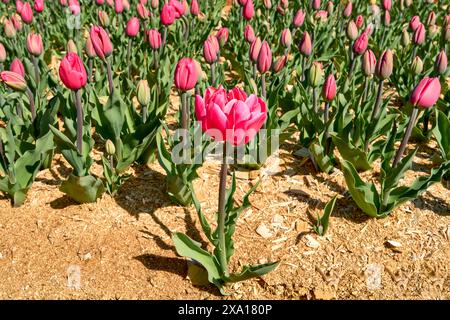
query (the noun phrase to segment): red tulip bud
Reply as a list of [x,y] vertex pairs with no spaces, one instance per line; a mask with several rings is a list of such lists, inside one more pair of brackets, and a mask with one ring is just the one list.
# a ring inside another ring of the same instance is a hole
[[271,0],[265,0],[263,1],[265,8],[270,9],[271,9],[272,5]]
[[295,28],[297,28],[303,25],[305,17],[305,14],[302,9],[298,10],[293,19],[293,24]]
[[352,13],[352,3],[350,0],[347,5],[345,7],[343,13],[344,17],[349,18]]
[[31,24],[33,20],[33,12],[29,3],[28,2],[24,4],[20,13],[23,21],[28,24]]
[[160,48],[161,44],[161,36],[160,32],[156,29],[152,29],[147,31],[148,41],[150,45],[150,47],[154,50]]
[[355,25],[356,23],[357,28],[361,28],[362,27],[364,23],[364,19],[362,15],[358,15],[355,20]]
[[193,89],[197,83],[198,77],[198,73],[197,66],[194,60],[190,58],[182,58],[178,63],[176,67],[174,77],[174,81],[176,88],[183,91],[187,91]]
[[392,1],[390,0],[383,0],[383,7],[386,11],[390,11],[392,6]]
[[90,35],[93,46],[96,53],[101,59],[104,59],[112,53],[113,49],[113,47],[108,34],[107,33],[102,27],[97,26],[93,26],[90,31]]
[[89,34],[88,35],[86,41],[85,49],[86,51],[87,56],[90,58],[96,57],[96,53],[94,48]]
[[300,51],[303,55],[310,56],[312,52],[312,44],[310,36],[308,32],[306,31],[305,31],[302,38],[300,42],[300,46],[299,47]]
[[6,85],[15,90],[20,91],[25,91],[27,87],[27,84],[23,76],[17,73],[10,71],[4,71],[0,73],[0,78]]
[[414,44],[419,45],[423,44],[425,40],[425,35],[426,31],[425,27],[421,22],[414,32],[413,36],[413,40]]
[[251,25],[246,25],[244,31],[244,36],[246,41],[251,44],[253,43],[256,37],[255,36],[253,28],[252,29]]
[[319,0],[312,0],[312,5],[313,9],[318,10],[319,10],[321,5],[321,1]]
[[105,27],[109,26],[110,21],[109,18],[108,14],[104,11],[103,10],[99,10],[98,13],[99,23],[100,21],[101,26]]
[[443,74],[446,72],[448,64],[448,61],[447,56],[444,50],[441,50],[436,59],[435,64],[435,68],[436,72],[442,75]]
[[24,3],[20,0],[16,0],[16,12],[20,14],[21,14],[22,8],[23,10]]
[[162,8],[161,14],[160,17],[161,23],[166,26],[173,24],[173,23],[175,20],[175,16],[176,12],[174,7],[173,7],[169,4],[166,3]]
[[363,32],[354,43],[353,48],[353,52],[359,55],[363,55],[366,50],[368,45],[368,36],[366,32]]
[[86,85],[87,79],[87,74],[85,68],[81,59],[76,53],[70,52],[65,56],[61,62],[59,70],[60,79],[66,87],[72,90],[78,90]]
[[199,13],[200,12],[199,7],[197,0],[192,0],[190,9],[190,13],[195,16],[197,16]]
[[260,38],[258,36],[253,42],[250,47],[250,57],[251,61],[256,62],[258,58],[260,50],[261,50],[262,43]]
[[418,106],[424,108],[430,108],[436,103],[439,98],[441,90],[441,86],[438,78],[431,78],[427,77],[422,79],[419,83],[413,90],[410,97],[410,101],[414,106]]
[[253,0],[248,0],[244,6],[243,15],[246,20],[251,20],[254,15],[254,7]]
[[219,43],[220,47],[223,47],[226,43],[228,41],[229,33],[229,29],[224,27],[223,27],[217,32],[216,36]]
[[8,38],[12,38],[16,36],[16,29],[15,29],[13,24],[11,20],[7,19],[5,19],[4,24],[4,32],[6,37]]
[[115,7],[114,7],[116,14],[119,14],[123,12],[124,8],[122,0],[115,0]]
[[287,57],[288,56],[284,55],[280,57],[273,63],[272,68],[273,72],[276,73],[280,72],[285,66],[287,61]]
[[126,28],[126,32],[127,36],[131,37],[135,37],[138,33],[140,28],[140,23],[138,18],[136,17],[132,17],[128,22]]
[[44,9],[44,0],[35,0],[34,3],[34,7],[35,11],[39,13],[43,11]]
[[435,25],[436,21],[436,15],[434,11],[431,11],[428,16],[427,19],[427,24],[428,26]]
[[5,48],[3,44],[1,42],[0,45],[0,63],[1,63],[5,62],[6,58],[7,57]]
[[420,23],[420,18],[417,16],[413,16],[410,21],[409,24],[409,26],[410,30],[414,31],[419,27]]
[[384,15],[384,24],[385,26],[389,26],[390,25],[391,17],[389,11],[386,11]]
[[336,83],[335,78],[333,74],[330,74],[327,78],[323,87],[323,91],[322,93],[324,100],[328,101],[332,101],[335,98],[337,89],[336,87]]
[[262,46],[261,44],[261,49],[258,56],[257,65],[258,71],[262,74],[268,71],[269,71],[270,68],[272,64],[272,55],[270,47],[267,41],[263,41]]
[[137,11],[140,17],[145,20],[149,18],[151,14],[149,9],[146,8],[144,4],[140,3],[137,6]]
[[153,9],[157,9],[159,6],[159,0],[151,0],[151,6]]
[[217,61],[218,57],[219,49],[219,44],[217,38],[213,36],[209,36],[205,42],[204,41],[203,51],[203,55],[207,63],[212,64]]

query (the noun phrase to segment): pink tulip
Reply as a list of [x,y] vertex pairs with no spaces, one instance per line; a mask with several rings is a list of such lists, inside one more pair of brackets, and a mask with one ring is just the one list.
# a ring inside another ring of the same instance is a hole
[[99,5],[103,5],[105,2],[105,0],[96,0],[96,4]]
[[41,36],[38,34],[30,33],[27,38],[27,48],[28,52],[35,56],[38,56],[42,54],[43,50],[43,45]]
[[436,21],[436,15],[434,11],[431,11],[428,16],[427,20],[427,24],[428,26],[435,25]]
[[196,64],[194,60],[190,58],[182,58],[178,63],[175,70],[174,79],[174,83],[177,89],[182,91],[186,91],[190,90],[194,88],[198,80],[198,73]]
[[5,48],[3,44],[1,42],[0,44],[0,63],[6,62],[5,61],[7,56]]
[[130,5],[128,0],[122,0],[123,8],[123,10],[128,11],[130,10]]
[[24,4],[21,0],[16,0],[16,4],[15,2],[16,8],[16,12],[19,14],[21,14]]
[[353,45],[353,52],[359,55],[363,55],[366,50],[368,45],[368,37],[367,33],[363,32],[356,40]]
[[139,32],[140,27],[140,23],[138,18],[136,17],[132,17],[128,22],[126,28],[126,32],[127,36],[132,37],[136,37]]
[[390,0],[383,0],[383,7],[386,11],[390,11],[392,6],[392,1]]
[[86,53],[89,58],[92,58],[96,57],[96,53],[94,48],[89,34],[88,35],[86,40],[86,44],[85,47]]
[[298,10],[293,19],[293,24],[295,28],[301,27],[303,25],[305,17],[305,14],[302,9]]
[[420,23],[420,18],[417,16],[413,16],[410,21],[409,24],[409,28],[413,31],[414,31],[419,27]]
[[218,57],[219,49],[219,43],[216,37],[210,35],[204,43],[203,50],[203,55],[207,63],[212,64],[217,61]]
[[24,4],[20,13],[23,21],[28,24],[31,24],[33,20],[33,12],[29,3],[28,2]]
[[364,19],[362,15],[358,15],[355,20],[355,25],[356,23],[357,28],[361,28],[362,27],[364,23]]
[[335,78],[333,74],[330,74],[327,78],[323,87],[323,91],[322,93],[324,100],[328,101],[332,101],[335,98],[337,89]]
[[115,5],[114,7],[116,14],[119,14],[123,12],[124,8],[122,0],[115,0]]
[[245,6],[248,0],[238,0],[239,5],[241,6]]
[[441,50],[436,59],[435,64],[435,71],[442,75],[443,74],[446,72],[448,65],[448,61],[447,56],[445,52],[445,50]]
[[197,95],[195,99],[195,112],[197,120],[201,123],[202,130],[216,141],[227,141],[236,146],[242,145],[248,143],[259,131],[265,122],[267,115],[267,110],[265,102],[253,94],[248,97],[244,92],[229,94],[221,87],[217,88],[211,87],[206,89],[204,97]]
[[9,71],[4,71],[0,73],[0,78],[6,85],[15,90],[21,91],[25,91],[27,87],[27,84],[23,76],[15,72]]
[[318,11],[317,11],[315,15],[315,19],[316,19],[320,20],[319,19],[323,22],[327,20],[328,14],[328,12],[324,10],[320,10]]
[[112,53],[113,49],[109,36],[105,30],[102,27],[98,26],[92,26],[90,30],[90,35],[93,46],[96,53],[101,59],[104,59]]
[[109,22],[110,23],[108,14],[104,11],[103,10],[99,10],[98,12],[98,16],[100,24],[104,27],[105,27],[109,26]]
[[106,0],[107,5],[111,7],[114,7],[114,0]]
[[12,62],[9,69],[11,71],[21,75],[23,77],[25,77],[25,69],[23,64],[20,59],[16,58],[12,61]]
[[302,38],[300,42],[300,46],[299,47],[300,51],[303,55],[310,56],[312,52],[312,44],[310,36],[308,32],[306,31],[305,31]]
[[347,5],[345,7],[343,13],[344,17],[349,18],[352,13],[352,8],[353,10],[352,3],[350,0]]
[[244,31],[244,37],[247,42],[251,44],[255,39],[256,38],[255,35],[253,28],[252,29],[251,25],[246,25]]
[[418,85],[414,88],[410,97],[410,101],[414,106],[418,106],[424,108],[430,108],[436,103],[439,98],[441,91],[441,86],[438,78],[432,78],[426,77],[420,81]]
[[384,15],[384,24],[385,26],[389,26],[390,25],[391,17],[389,11],[386,11]]
[[175,18],[177,19],[184,15],[186,11],[187,8],[185,6],[182,2],[175,0],[169,0],[168,4],[172,6],[175,10]]
[[243,14],[244,18],[249,21],[250,20],[251,20],[254,15],[254,7],[253,0],[248,0],[245,5],[244,7]]
[[271,0],[264,0],[263,2],[266,9],[271,9],[272,5]]
[[18,31],[22,30],[22,20],[19,14],[13,14],[11,18],[11,22],[13,23],[14,28]]
[[192,0],[190,8],[190,12],[193,16],[197,16],[199,13],[200,12],[199,7],[197,0]]
[[144,4],[140,3],[137,6],[137,11],[139,15],[142,19],[147,19],[149,18],[151,14],[149,9],[146,8]]
[[228,41],[229,33],[229,29],[224,27],[223,27],[217,32],[216,37],[219,43],[220,47],[223,47],[226,43]]
[[425,40],[425,35],[426,31],[425,26],[421,23],[420,23],[414,32],[413,36],[413,40],[414,44],[419,45],[423,44]]
[[287,62],[287,57],[285,54],[277,59],[276,60],[273,64],[272,67],[273,72],[276,73],[277,73],[283,69]]
[[321,1],[319,0],[312,0],[312,5],[313,9],[318,10],[319,10],[321,5]]
[[389,78],[392,73],[393,69],[393,55],[391,50],[388,49],[383,52],[378,61],[376,67],[376,73],[379,78],[383,80]]
[[159,0],[151,0],[151,6],[153,9],[157,9],[159,6]]
[[173,24],[173,23],[175,20],[176,11],[174,7],[169,4],[165,4],[162,8],[161,14],[160,17],[161,23],[166,26]]
[[250,47],[250,60],[254,62],[257,62],[260,50],[261,50],[262,43],[260,38],[258,36],[253,42]]
[[59,75],[61,80],[66,87],[72,90],[78,90],[86,85],[87,79],[87,74],[85,68],[81,59],[76,53],[70,52],[65,56],[61,62],[59,69]]
[[35,11],[39,13],[43,11],[44,9],[44,0],[35,0],[34,3],[34,7]]
[[80,5],[78,1],[79,0],[69,0],[69,8],[72,14],[75,15],[79,15],[81,11]]
[[376,66],[377,61],[375,55],[372,50],[368,49],[364,54],[362,62],[362,69],[364,73],[366,76],[370,76],[374,74]]
[[258,71],[262,74],[266,72],[271,68],[272,62],[272,54],[271,49],[267,41],[263,41],[261,47],[258,57],[257,61],[257,65]]
[[285,47],[290,47],[292,43],[292,35],[289,29],[287,28],[283,30],[281,36],[281,44]]
[[149,41],[150,47],[154,50],[159,49],[161,45],[161,36],[160,32],[156,29],[151,29],[147,31],[148,43]]
[[373,33],[374,29],[374,26],[372,22],[370,23],[369,23],[364,32],[370,37]]
[[4,32],[6,37],[8,38],[12,38],[16,36],[16,30],[12,21],[8,19],[5,19],[4,24]]

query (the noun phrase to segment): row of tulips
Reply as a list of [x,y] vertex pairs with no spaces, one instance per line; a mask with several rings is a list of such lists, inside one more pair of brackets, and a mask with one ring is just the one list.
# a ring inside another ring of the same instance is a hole
[[[277,267],[277,263],[244,267],[241,273],[231,273],[227,266],[234,251],[233,235],[239,214],[249,205],[249,197],[256,185],[245,195],[241,206],[236,206],[233,197],[236,186],[234,174],[230,188],[226,190],[227,172],[231,169],[257,169],[264,166],[279,144],[298,133],[298,143],[316,170],[329,173],[339,168],[343,171],[350,195],[363,212],[376,218],[385,217],[404,202],[415,198],[433,183],[450,181],[450,119],[447,54],[450,40],[450,19],[448,4],[431,1],[331,1],[239,0],[224,9],[225,1],[145,1],[110,0],[10,1],[0,2],[4,32],[0,37],[0,78],[5,85],[0,89],[0,116],[4,125],[0,130],[0,190],[11,197],[14,205],[21,205],[38,172],[51,166],[55,152],[60,152],[74,170],[59,188],[78,203],[95,202],[105,191],[114,195],[129,176],[128,170],[134,163],[147,164],[157,159],[166,172],[167,192],[174,202],[181,205],[194,204],[205,235],[215,249],[210,253],[184,234],[176,233],[173,238],[178,253],[203,266],[209,281],[224,291],[225,284],[263,275]],[[220,149],[222,157],[217,222],[214,231],[196,198],[193,182],[208,150]],[[411,166],[418,149],[408,150],[412,139],[420,146],[434,138],[439,147],[433,156],[435,166],[428,175],[419,177],[409,185],[398,184]],[[172,92],[180,98],[176,127],[183,130],[175,133],[167,125],[166,116]],[[361,178],[359,172],[375,170],[374,162],[381,163],[380,187]],[[102,150],[103,176],[96,176],[91,172],[93,148]],[[193,152],[180,161],[174,156],[180,145]],[[238,148],[246,150],[238,165],[230,160]],[[324,233],[328,222],[319,219],[320,234]],[[198,146],[192,136],[203,135],[202,143]],[[335,197],[326,207],[328,217],[335,201]]]

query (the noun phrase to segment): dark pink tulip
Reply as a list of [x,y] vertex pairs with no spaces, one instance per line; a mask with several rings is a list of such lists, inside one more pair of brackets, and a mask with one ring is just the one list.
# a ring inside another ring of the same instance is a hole
[[160,19],[162,24],[166,26],[173,24],[175,20],[176,11],[174,7],[169,4],[165,4],[162,8]]
[[349,18],[352,13],[353,5],[352,7],[352,3],[350,0],[345,7],[343,13],[344,17]]
[[439,98],[441,91],[441,86],[438,78],[432,78],[426,77],[420,81],[418,85],[414,88],[410,97],[410,101],[414,106],[418,106],[424,108],[430,108],[436,103]]
[[258,36],[253,42],[250,47],[250,60],[256,63],[260,52],[262,43],[260,38]]
[[105,2],[105,0],[96,0],[96,4],[99,5],[103,5]]
[[335,78],[333,74],[330,74],[326,79],[325,83],[323,87],[323,91],[322,93],[324,100],[328,101],[332,101],[335,98],[337,89],[336,84]]
[[224,27],[223,27],[217,32],[216,36],[219,43],[222,48],[226,43],[228,41],[229,33],[229,29]]
[[59,75],[61,80],[66,87],[72,90],[78,90],[86,85],[87,79],[87,74],[84,66],[82,61],[76,53],[70,52],[62,59],[59,69]]
[[272,66],[272,69],[274,73],[277,73],[281,71],[285,66],[287,62],[287,57],[288,56],[284,55],[275,60],[275,61]]
[[107,33],[102,27],[98,26],[92,26],[90,30],[90,35],[93,46],[96,53],[101,59],[104,59],[112,53],[113,49],[113,47],[110,39],[108,34]]
[[96,53],[94,48],[89,34],[88,35],[86,40],[86,44],[85,47],[86,53],[89,58],[92,58],[96,57]]
[[145,19],[149,18],[151,14],[149,9],[147,9],[145,5],[141,3],[140,2],[137,6],[137,11],[140,17],[145,20]]
[[1,42],[0,45],[0,63],[1,63],[5,62],[6,58],[7,57],[5,48],[3,44]]
[[420,19],[418,16],[413,16],[410,21],[409,24],[409,26],[410,30],[415,31],[419,26],[421,24]]
[[419,45],[423,44],[425,40],[425,35],[426,31],[425,27],[421,22],[414,32],[413,36],[413,40],[414,44]]
[[312,5],[313,9],[318,10],[319,10],[321,5],[321,1],[319,0],[312,0]]
[[186,11],[187,8],[185,6],[182,2],[175,0],[169,0],[168,4],[172,6],[175,10],[175,18],[177,19],[184,15]]
[[12,62],[9,69],[11,71],[19,74],[23,77],[25,77],[25,69],[23,64],[20,59],[16,58],[12,61]]
[[272,64],[272,54],[271,49],[267,41],[263,41],[258,57],[257,64],[258,71],[262,74],[270,70],[270,68]]
[[126,28],[126,32],[127,36],[132,37],[134,37],[139,33],[140,25],[139,19],[136,17],[132,17],[128,22]]
[[123,2],[122,0],[115,0],[115,4],[114,8],[117,15],[118,14],[122,13],[124,9]]
[[244,6],[243,15],[246,20],[251,20],[254,15],[254,7],[253,0],[248,0]]
[[156,29],[151,29],[147,31],[148,43],[149,41],[150,47],[154,50],[159,49],[161,45],[161,36],[160,32]]
[[392,1],[390,0],[383,0],[383,7],[386,11],[390,11],[392,6]]
[[34,3],[34,10],[39,13],[43,11],[44,9],[44,0],[35,0]]
[[390,24],[391,19],[389,11],[385,11],[384,18],[384,24],[385,26],[389,26]]
[[79,0],[69,0],[69,8],[72,14],[75,15],[79,15],[81,11],[80,5],[78,1]]
[[289,29],[287,28],[283,30],[281,36],[281,44],[285,47],[290,47],[292,43],[292,35]]
[[303,34],[303,36],[300,42],[300,47],[299,45],[300,52],[304,55],[308,56],[311,55],[312,51],[312,44],[310,36],[308,32],[306,30]]
[[28,2],[24,4],[20,13],[23,21],[28,24],[31,24],[33,20],[33,12],[29,3]]
[[198,78],[198,73],[196,64],[194,60],[190,58],[182,58],[178,63],[175,70],[174,79],[174,83],[177,89],[182,91],[186,91],[190,90],[194,88],[197,82]]
[[27,48],[28,52],[35,56],[38,56],[42,54],[43,50],[43,45],[41,36],[38,34],[30,33],[27,38]]
[[303,25],[305,17],[305,12],[304,14],[303,10],[299,9],[295,15],[293,19],[293,25],[296,29],[297,28]]
[[362,15],[358,15],[355,20],[355,25],[356,23],[357,28],[361,28],[362,27],[364,23],[364,19]]
[[435,25],[436,21],[436,15],[434,11],[431,11],[428,16],[427,19],[427,26]]
[[16,8],[16,12],[19,14],[21,14],[24,4],[21,0],[16,0],[16,4],[15,2]]
[[244,37],[247,42],[251,44],[255,39],[256,38],[255,35],[253,28],[252,29],[251,25],[246,25],[244,31]]
[[377,64],[376,67],[376,73],[379,78],[383,80],[389,78],[392,73],[393,69],[393,56],[392,51],[388,49],[384,51],[379,59]]
[[376,66],[377,61],[375,55],[372,50],[368,49],[364,54],[362,62],[362,69],[364,73],[366,76],[370,76],[374,74]]
[[444,50],[441,50],[436,59],[435,64],[435,71],[442,75],[443,74],[446,72],[448,65],[448,61],[447,56]]
[[204,43],[203,50],[203,55],[207,63],[212,64],[217,61],[218,57],[219,49],[219,43],[216,37],[210,35]]
[[238,0],[239,5],[241,6],[245,6],[248,0]]
[[356,40],[353,45],[353,52],[359,55],[363,55],[366,50],[368,45],[368,37],[367,33],[363,32]]
[[199,13],[200,12],[199,7],[197,0],[192,0],[190,8],[190,12],[192,15],[197,16]]

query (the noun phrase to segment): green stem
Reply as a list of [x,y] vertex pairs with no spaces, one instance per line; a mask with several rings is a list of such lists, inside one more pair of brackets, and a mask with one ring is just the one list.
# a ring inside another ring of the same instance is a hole
[[32,120],[33,122],[36,117],[36,112],[35,107],[34,96],[30,89],[27,86],[26,91],[26,92],[28,96],[30,105],[30,109],[32,116]]
[[227,165],[227,143],[225,140],[223,143],[223,161],[221,166],[220,175],[219,195],[218,216],[218,225],[219,245],[219,249],[220,253],[219,262],[222,270],[225,277],[228,277],[229,274],[228,269],[228,264],[226,251],[225,230],[225,226],[226,214],[225,210],[226,192]]
[[216,74],[215,70],[216,64],[214,61],[210,66],[211,78],[211,82],[213,87],[216,87]]
[[261,76],[261,80],[262,92],[262,96],[265,101],[266,99],[266,81],[265,74],[264,72]]
[[83,111],[81,99],[81,94],[80,90],[76,90],[75,93],[75,103],[77,114],[76,122],[77,126],[77,148],[80,155],[82,155],[82,151],[83,133],[83,120],[84,122],[83,115]]
[[187,97],[188,93],[187,92],[183,92],[181,95],[181,110],[182,116],[181,125],[182,129],[187,130],[189,129],[189,109]]
[[32,56],[32,61],[35,73],[36,89],[39,87],[40,78],[38,62],[37,58],[34,56]]
[[128,42],[127,55],[128,71],[128,75],[129,79],[131,75],[132,62],[131,64],[131,51],[133,40],[130,36]]
[[418,113],[418,109],[419,108],[415,107],[414,108],[411,115],[409,123],[402,141],[400,146],[397,152],[393,163],[392,168],[395,168],[400,161],[406,148],[408,142],[410,137],[417,118]]
[[313,109],[316,114],[318,113],[318,102],[317,91],[316,87],[313,87]]
[[110,96],[114,95],[113,94],[114,87],[113,82],[112,69],[111,64],[110,62],[106,60],[107,72],[108,81],[109,87]]
[[[384,80],[381,80],[379,84],[377,96],[375,104],[373,111],[371,115],[370,122],[372,124],[372,128],[374,128],[376,123],[378,122],[379,113],[381,106],[382,98],[383,86]],[[364,149],[367,154],[369,148],[370,142],[370,137],[373,133],[373,129],[372,129],[367,132],[365,143],[365,147]]]

